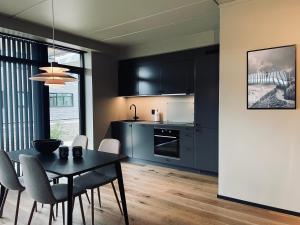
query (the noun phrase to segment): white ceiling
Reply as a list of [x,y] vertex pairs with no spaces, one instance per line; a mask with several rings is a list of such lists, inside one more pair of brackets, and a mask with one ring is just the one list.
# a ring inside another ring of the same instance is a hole
[[[55,25],[56,29],[111,44],[122,45],[132,45],[160,39],[162,40],[183,35],[193,34],[209,30],[218,29],[219,25],[219,9],[214,0],[55,0]],[[52,22],[51,17],[51,0],[0,0],[0,13],[12,17],[36,23],[50,27]],[[221,2],[227,0],[217,0]]]

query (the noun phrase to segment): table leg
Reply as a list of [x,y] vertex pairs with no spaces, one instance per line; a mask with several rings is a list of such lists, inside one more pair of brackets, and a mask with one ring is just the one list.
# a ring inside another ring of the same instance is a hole
[[118,163],[115,163],[116,173],[117,173],[119,189],[120,193],[121,200],[123,211],[125,223],[127,225],[129,225],[129,221],[128,216],[127,207],[125,193],[123,179],[121,166],[120,162],[116,162]]
[[73,203],[73,177],[71,176],[69,177],[68,178],[68,194],[67,211],[67,225],[72,225],[73,221],[72,222],[73,217],[72,219]]

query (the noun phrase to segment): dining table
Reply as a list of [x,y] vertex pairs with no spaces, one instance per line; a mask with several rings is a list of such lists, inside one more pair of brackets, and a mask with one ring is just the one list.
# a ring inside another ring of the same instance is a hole
[[[114,154],[95,150],[82,150],[82,157],[78,158],[73,158],[71,151],[68,158],[64,159],[60,159],[58,150],[52,153],[48,154],[42,154],[32,148],[30,149],[19,150],[8,152],[8,155],[14,163],[20,163],[19,157],[21,154],[34,156],[38,158],[45,171],[53,173],[63,177],[67,178],[68,191],[67,212],[67,225],[73,225],[73,177],[105,166],[111,165],[115,166],[117,178],[123,211],[124,220],[126,225],[129,225],[129,222],[127,208],[125,192],[123,178],[121,165],[121,161],[128,157],[127,156]],[[3,186],[1,186],[0,206],[3,198],[3,194],[5,190]]]

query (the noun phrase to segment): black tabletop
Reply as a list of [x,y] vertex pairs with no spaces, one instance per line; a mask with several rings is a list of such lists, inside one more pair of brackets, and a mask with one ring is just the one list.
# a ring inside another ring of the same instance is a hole
[[72,176],[77,175],[81,173],[89,171],[111,164],[115,163],[122,160],[126,158],[126,156],[102,152],[94,150],[83,150],[83,154],[81,159],[73,159],[71,151],[68,159],[60,159],[59,156],[58,150],[51,154],[41,154],[33,149],[28,149],[24,150],[20,150],[16,151],[8,152],[10,159],[15,162],[19,162],[19,156],[22,154],[36,156],[40,161],[45,170],[62,176]]

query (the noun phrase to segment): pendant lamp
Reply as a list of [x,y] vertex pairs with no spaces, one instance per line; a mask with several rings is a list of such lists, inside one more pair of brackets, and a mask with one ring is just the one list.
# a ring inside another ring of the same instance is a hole
[[57,62],[55,62],[55,39],[54,18],[54,0],[52,0],[52,42],[53,54],[54,62],[51,63],[51,66],[47,67],[41,67],[39,68],[42,72],[38,74],[32,76],[28,79],[35,81],[39,81],[44,82],[44,85],[49,86],[54,86],[52,87],[59,86],[64,86],[66,82],[72,82],[77,80],[76,78],[72,76],[68,73],[69,69],[65,68],[59,66]]

